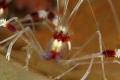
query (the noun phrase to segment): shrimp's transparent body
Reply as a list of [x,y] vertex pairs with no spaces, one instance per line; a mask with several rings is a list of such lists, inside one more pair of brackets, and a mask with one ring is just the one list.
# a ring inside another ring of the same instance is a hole
[[[56,27],[53,32],[53,38],[51,38],[47,46],[46,51],[43,50],[41,46],[38,42],[34,35],[29,27],[24,28],[22,24],[18,21],[16,17],[14,17],[6,21],[5,19],[1,19],[0,22],[0,26],[2,26],[8,29],[14,33],[15,34],[9,37],[10,38],[5,39],[2,41],[0,43],[1,44],[9,40],[13,39],[9,45],[6,57],[9,61],[10,59],[10,55],[12,48],[13,45],[18,38],[20,38],[27,43],[27,46],[25,48],[27,52],[26,64],[25,68],[28,69],[28,66],[29,60],[33,51],[36,51],[41,57],[42,58],[47,61],[50,60],[55,60],[58,64],[63,65],[67,65],[71,64],[76,63],[74,66],[67,71],[60,75],[54,78],[55,79],[59,79],[70,71],[72,70],[79,65],[88,64],[89,64],[89,66],[86,72],[81,79],[82,80],[86,79],[91,69],[93,63],[102,63],[103,72],[103,76],[105,80],[104,65],[103,63],[120,63],[120,62],[116,60],[110,61],[103,61],[103,57],[119,57],[120,55],[120,51],[119,49],[111,50],[107,50],[103,51],[102,48],[102,39],[101,34],[99,30],[95,32],[95,33],[74,55],[70,59],[66,60],[67,53],[71,50],[71,43],[69,34],[69,30],[70,24],[73,18],[72,15],[73,17],[76,13],[79,7],[83,1],[84,0],[79,0],[75,7],[69,16],[67,13],[67,8],[69,1],[70,0],[65,0],[64,12],[61,18],[58,13],[57,17],[58,21],[55,25],[56,25]],[[99,36],[100,52],[95,54],[86,55],[81,57],[75,58],[82,50],[97,34]],[[20,26],[22,30],[20,31],[19,31],[11,24],[9,23],[13,20],[15,20]],[[88,59],[91,58],[91,62],[81,63],[78,62],[78,61],[86,59]],[[96,59],[97,57],[101,57],[101,61],[95,62],[93,62],[95,57]],[[25,33],[27,37],[25,37],[24,38],[23,33]],[[58,4],[60,2],[57,0]],[[58,8],[59,10],[59,5]],[[58,12],[59,14],[59,11]],[[95,16],[94,17],[95,19]],[[96,22],[96,19],[95,20]]]

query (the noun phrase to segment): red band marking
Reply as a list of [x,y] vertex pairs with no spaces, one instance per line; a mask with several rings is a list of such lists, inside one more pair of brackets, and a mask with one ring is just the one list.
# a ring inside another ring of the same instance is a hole
[[106,57],[115,57],[115,53],[116,54],[114,50],[109,50],[111,49],[107,50],[106,50],[102,52],[103,56]]

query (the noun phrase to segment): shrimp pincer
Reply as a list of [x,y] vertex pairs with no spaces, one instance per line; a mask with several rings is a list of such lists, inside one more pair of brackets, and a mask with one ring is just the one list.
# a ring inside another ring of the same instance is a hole
[[[13,39],[10,43],[10,45],[9,45],[6,57],[9,61],[10,59],[10,55],[12,48],[13,45],[18,38],[20,38],[28,44],[27,46],[31,46],[35,48],[33,49],[36,49],[37,52],[41,50],[41,49],[36,48],[39,46],[39,48],[42,48],[38,45],[35,44],[39,44],[36,39],[34,35],[29,27],[24,28],[20,22],[18,21],[17,21],[17,17],[14,17],[6,21],[5,19],[1,19],[0,22],[1,23],[0,26],[3,27],[4,27],[14,33],[15,34],[9,37],[10,38],[4,39],[4,40],[0,42],[1,44],[9,40]],[[18,22],[18,23],[22,29],[23,30],[19,31],[10,23],[13,19],[14,20]],[[25,33],[27,35],[28,39],[26,38],[21,34]]]
[[1,19],[0,22],[0,26],[7,28],[9,30],[14,33],[17,31],[14,26],[9,23],[10,22],[5,20],[7,19]]
[[[55,29],[52,29],[51,27],[53,33],[51,36],[51,38],[48,43],[46,47],[46,50],[43,50],[41,46],[34,35],[32,31],[29,27],[25,27],[21,24],[17,18],[17,17],[10,18],[9,20],[4,19],[0,19],[0,26],[5,28],[14,33],[13,34],[13,35],[7,38],[2,41],[0,41],[0,45],[1,44],[8,41],[12,39],[12,40],[9,45],[6,57],[8,60],[9,62],[10,58],[10,54],[12,49],[13,44],[15,43],[18,38],[21,38],[27,45],[24,47],[27,53],[26,62],[26,64],[24,68],[28,69],[29,61],[34,50],[43,60],[48,61],[53,60],[59,65],[64,66],[68,66],[72,64],[72,67],[68,70],[54,78],[58,80],[59,79],[66,74],[75,68],[79,65],[82,65],[89,64],[88,68],[85,73],[81,78],[81,80],[82,80],[86,79],[89,74],[92,67],[92,64],[96,64],[101,63],[102,65],[103,76],[104,80],[106,79],[104,69],[104,63],[116,63],[120,64],[120,63],[118,60],[108,61],[104,61],[103,58],[111,57],[120,58],[120,49],[109,49],[103,50],[102,46],[102,36],[98,26],[97,20],[96,19],[89,1],[87,0],[91,9],[94,18],[98,29],[84,45],[79,49],[77,51],[71,58],[67,59],[67,56],[70,51],[73,48],[71,44],[71,38],[69,32],[70,25],[79,8],[83,1],[84,0],[79,0],[74,8],[71,13],[68,13],[68,6],[69,0],[65,0],[64,8],[62,16],[59,15],[59,9],[59,5],[57,5],[58,13],[56,14],[55,14],[51,12],[47,12],[43,10],[31,13],[27,15],[24,19],[33,19],[31,20],[42,18],[48,19],[49,21],[55,25]],[[98,36],[99,38],[99,45],[100,51],[97,52],[99,53],[94,53],[76,58],[76,56],[80,54],[80,53],[92,40],[95,36]],[[22,30],[17,30],[16,26],[14,26],[9,22],[13,21],[14,19],[19,25],[21,29]],[[91,61],[87,62],[79,62],[80,60],[84,60],[87,59],[91,59]],[[94,58],[101,58],[101,61],[98,61],[94,62]],[[59,0],[57,0],[57,4],[59,4]],[[22,34],[25,33],[25,36]]]

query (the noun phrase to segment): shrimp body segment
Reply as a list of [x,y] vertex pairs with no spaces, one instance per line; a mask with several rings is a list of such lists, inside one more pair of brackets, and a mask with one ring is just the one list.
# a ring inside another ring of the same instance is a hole
[[[59,59],[64,59],[64,55],[68,53],[68,50],[72,49],[71,48],[70,37],[68,33],[68,32],[65,31],[64,28],[63,29],[61,25],[59,28],[57,27],[54,32],[53,35],[51,47],[49,50],[50,51],[46,51],[49,52],[44,55],[42,55],[42,57],[44,60],[48,60],[55,59],[57,61]],[[67,49],[66,52],[64,49],[66,45]],[[63,54],[64,51],[65,54]]]
[[63,42],[67,42],[68,48],[68,50],[71,50],[71,45],[69,33],[67,31],[65,27],[60,26],[58,29],[56,29],[53,35],[53,38],[59,40],[57,41],[61,41],[63,44]]

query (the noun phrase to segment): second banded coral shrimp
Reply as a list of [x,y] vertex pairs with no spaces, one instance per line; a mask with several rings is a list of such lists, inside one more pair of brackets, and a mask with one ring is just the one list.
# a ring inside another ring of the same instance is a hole
[[32,20],[36,19],[43,18],[47,19],[56,26],[57,26],[58,22],[58,17],[55,13],[51,12],[48,12],[44,10],[38,10],[40,11],[32,12],[32,13],[25,16],[24,19],[24,20],[27,19],[34,19]]
[[[49,22],[50,23],[56,27],[57,27],[58,23],[58,18],[57,14],[53,11],[40,10],[36,11],[35,11],[29,14],[28,14],[24,17],[18,20],[22,23],[23,23],[24,26],[31,26],[31,27],[33,30],[35,34],[35,29],[36,25],[37,25],[41,26],[42,24],[46,26],[52,33],[53,31],[53,29],[49,26]],[[12,23],[17,24],[15,22]]]
[[[10,21],[15,19],[17,22],[17,18],[12,18],[6,21],[6,20],[1,19],[1,26],[3,26],[7,28],[16,34],[2,41],[4,42],[8,40],[13,38],[13,39],[8,48],[8,52],[6,56],[6,57],[9,61],[10,57],[10,55],[13,43],[20,37],[22,39],[27,43],[27,46],[25,48],[27,52],[27,58],[26,63],[27,61],[25,68],[29,67],[28,66],[29,60],[31,56],[32,51],[34,51],[34,50],[45,60],[55,60],[58,64],[62,65],[75,64],[75,66],[74,66],[70,69],[64,73],[58,76],[53,79],[59,79],[64,75],[68,73],[68,72],[72,70],[79,65],[81,65],[90,64],[90,65],[84,76],[81,78],[82,80],[86,78],[90,71],[91,67],[93,63],[115,63],[119,61],[112,61],[106,62],[108,61],[103,61],[93,62],[94,58],[97,57],[107,57],[107,55],[109,55],[108,57],[119,57],[119,49],[113,50],[108,50],[102,51],[101,49],[100,53],[96,54],[86,55],[82,57],[74,58],[77,54],[78,53],[80,53],[83,48],[89,43],[94,36],[98,34],[100,39],[99,38],[101,47],[102,47],[101,36],[100,31],[97,31],[84,45],[78,52],[74,54],[72,58],[67,60],[64,60],[64,58],[67,54],[70,49],[71,51],[71,44],[69,35],[68,30],[70,25],[68,23],[70,19],[77,11],[80,5],[83,1],[81,0],[79,0],[78,4],[76,6],[73,10],[69,17],[67,17],[66,10],[67,12],[67,7],[69,0],[66,0],[65,2],[65,6],[63,16],[58,20],[59,24],[58,25],[55,29],[53,34],[53,38],[49,41],[46,51],[43,51],[43,50],[36,39],[32,33],[31,29],[29,27],[25,28],[18,22],[22,28],[22,30],[20,31],[16,30],[15,26],[12,26],[10,23]],[[92,57],[91,62],[79,63],[78,61],[86,59],[87,59]],[[24,37],[23,35],[24,31],[27,37]],[[3,20],[3,25],[2,23]]]

